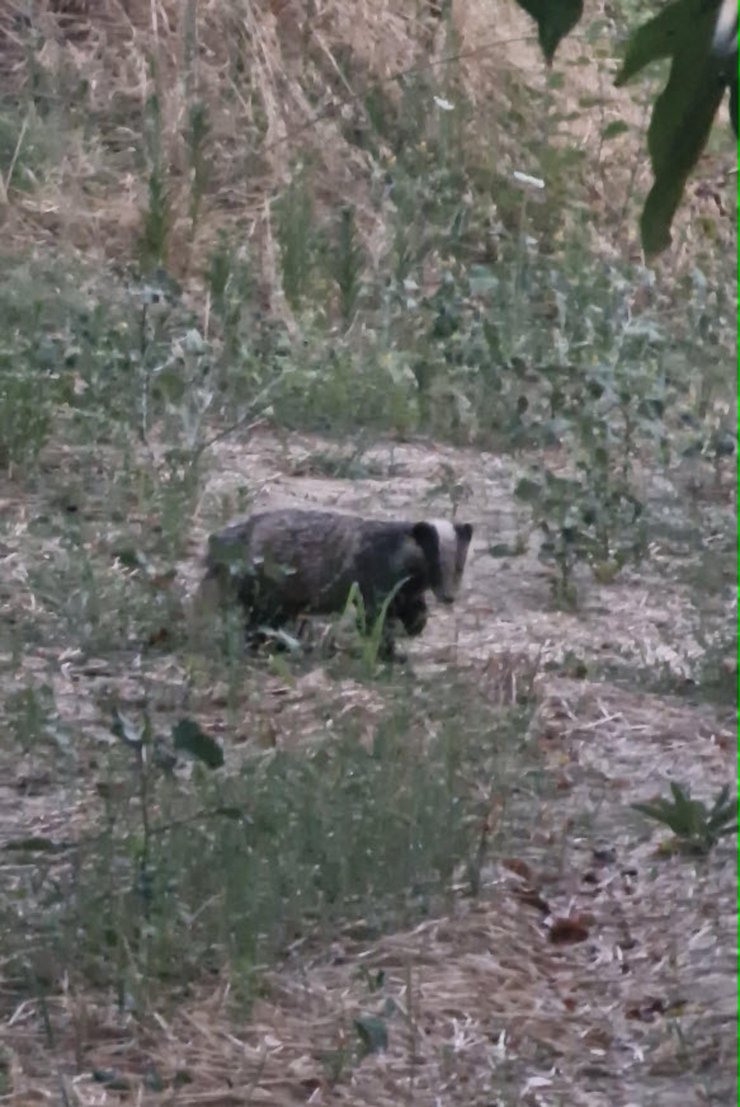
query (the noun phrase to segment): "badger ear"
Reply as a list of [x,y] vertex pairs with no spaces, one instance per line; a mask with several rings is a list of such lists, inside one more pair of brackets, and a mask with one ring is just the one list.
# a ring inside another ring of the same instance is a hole
[[428,522],[419,522],[413,525],[411,532],[412,537],[423,553],[427,564],[432,565],[436,565],[439,560],[439,538],[436,527],[432,524]]
[[455,531],[460,542],[466,545],[469,545],[472,539],[473,531],[472,525],[467,523],[463,524],[459,524],[455,523]]

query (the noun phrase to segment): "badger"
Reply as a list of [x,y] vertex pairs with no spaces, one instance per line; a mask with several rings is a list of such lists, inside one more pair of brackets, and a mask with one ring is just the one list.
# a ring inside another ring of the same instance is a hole
[[202,589],[224,607],[237,603],[244,611],[247,635],[252,642],[261,625],[276,629],[289,620],[306,615],[326,615],[344,611],[353,585],[359,590],[365,608],[364,630],[372,629],[387,599],[379,655],[386,660],[399,659],[394,643],[394,633],[399,623],[410,637],[422,633],[429,617],[425,594],[430,590],[442,604],[452,605],[458,593],[473,532],[471,524],[434,520],[414,522],[373,520],[330,511],[287,509],[259,512],[229,526],[209,538]]

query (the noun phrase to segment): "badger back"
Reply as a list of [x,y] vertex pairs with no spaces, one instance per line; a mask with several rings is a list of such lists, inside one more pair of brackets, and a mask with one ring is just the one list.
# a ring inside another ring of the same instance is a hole
[[278,598],[286,610],[312,610],[317,613],[329,613],[343,608],[352,584],[356,581],[365,594],[368,582],[378,571],[378,557],[372,555],[363,519],[339,513],[292,509],[256,513],[243,522],[228,527],[209,540],[208,567],[211,574],[232,582],[241,598],[248,600],[252,591]]

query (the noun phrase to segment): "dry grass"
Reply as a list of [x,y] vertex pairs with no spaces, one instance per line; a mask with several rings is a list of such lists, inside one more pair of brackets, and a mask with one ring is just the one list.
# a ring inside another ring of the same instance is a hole
[[[172,622],[197,582],[205,537],[247,490],[256,505],[318,504],[378,515],[451,511],[443,487],[457,480],[464,493],[459,512],[477,524],[466,593],[453,612],[435,612],[427,634],[410,648],[420,688],[445,688],[453,673],[474,705],[506,709],[524,696],[535,705],[522,743],[536,758],[550,793],[523,822],[495,799],[482,822],[481,895],[473,901],[460,881],[445,913],[376,938],[356,919],[324,946],[308,931],[260,975],[260,991],[247,1016],[237,973],[221,967],[182,987],[152,987],[153,1002],[141,1009],[91,982],[78,965],[31,946],[31,971],[20,979],[15,958],[0,951],[0,1100],[14,1106],[163,1105],[414,1104],[690,1107],[730,1103],[735,1087],[735,865],[722,845],[703,863],[656,855],[656,838],[626,810],[679,779],[705,798],[737,776],[734,705],[718,706],[656,687],[656,674],[684,693],[708,647],[686,571],[702,576],[707,550],[678,554],[668,539],[656,542],[648,561],[607,586],[579,577],[579,610],[556,611],[533,536],[517,558],[493,559],[490,546],[524,538],[528,517],[511,492],[528,459],[408,440],[378,441],[361,454],[365,471],[349,480],[325,475],[337,442],[279,431],[267,420],[214,443],[174,580],[143,593],[112,551],[120,534],[143,546],[152,531],[151,503],[114,483],[127,464],[115,445],[71,446],[60,432],[42,455],[37,475],[0,476],[2,659],[6,699],[48,685],[53,709],[39,740],[0,748],[0,882],[14,904],[30,872],[61,883],[73,848],[105,819],[110,709],[145,710],[164,727],[185,711],[225,742],[228,773],[267,750],[302,751],[327,738],[327,719],[368,746],[394,689],[337,663],[248,668],[235,684],[218,662],[183,643],[147,653],[138,640],[110,640],[117,603],[140,602],[142,624],[156,631],[161,592],[174,596]],[[563,46],[556,68],[564,79],[549,115],[540,108],[547,82],[529,22],[512,3],[456,0],[448,27],[431,4],[381,0],[48,0],[33,7],[42,40],[29,52],[24,3],[11,0],[0,6],[0,92],[23,109],[10,159],[0,164],[0,216],[5,253],[81,255],[108,276],[131,270],[147,207],[146,105],[159,99],[158,138],[172,216],[166,259],[207,335],[211,305],[203,294],[203,268],[221,231],[253,252],[260,305],[298,329],[282,294],[272,205],[300,161],[311,167],[318,223],[350,199],[372,275],[382,276],[392,230],[383,182],[394,152],[368,116],[367,90],[377,83],[391,102],[401,102],[400,75],[424,78],[431,93],[465,104],[465,166],[490,204],[491,226],[507,215],[503,186],[512,169],[537,172],[538,146],[587,153],[584,164],[551,177],[590,211],[593,248],[601,258],[638,257],[635,202],[648,186],[641,96],[612,88],[599,48],[614,42],[610,29],[594,43],[577,34]],[[734,159],[711,150],[677,222],[677,241],[652,286],[635,290],[634,300],[663,296],[675,322],[685,310],[676,282],[702,252],[735,249],[726,214]],[[102,631],[83,642],[86,627],[73,625],[54,575],[71,564],[63,505],[71,487],[79,500],[79,546],[108,589]],[[187,121],[196,102],[209,109],[208,182],[194,229]],[[644,468],[645,497],[683,520],[689,497]],[[362,1057],[354,1018],[382,1016],[389,1031],[388,1050]],[[734,476],[707,511],[714,533],[732,528]],[[47,863],[38,866],[7,846],[32,837],[52,843]],[[437,288],[445,244],[424,259],[424,291]],[[422,707],[412,739],[421,753],[437,722]],[[618,118],[634,127],[612,143],[599,144],[603,127]],[[709,613],[709,645],[728,618],[713,606]],[[73,771],[53,744],[73,735]],[[499,762],[516,784],[520,750]],[[497,781],[474,782],[485,797]],[[705,471],[689,461],[689,480]]]
[[[608,1104],[729,1102],[734,1059],[734,866],[731,851],[721,850],[702,867],[677,858],[656,860],[654,838],[636,835],[625,806],[661,791],[666,778],[689,782],[699,795],[713,794],[735,771],[734,730],[730,715],[670,697],[567,675],[566,649],[589,659],[607,652],[636,659],[659,646],[657,610],[648,599],[660,591],[660,615],[688,651],[683,621],[689,600],[681,584],[658,565],[611,587],[592,585],[576,615],[548,610],[547,587],[530,553],[507,570],[486,556],[487,546],[521,526],[511,494],[512,463],[497,457],[414,444],[391,447],[400,479],[343,481],[296,475],[307,457],[332,448],[317,438],[294,437],[287,448],[264,429],[243,444],[223,444],[199,510],[203,526],[193,534],[193,557],[179,567],[182,579],[196,581],[196,559],[213,505],[250,475],[260,503],[320,502],[351,510],[395,513],[424,501],[444,462],[470,486],[465,514],[479,521],[469,586],[453,616],[438,616],[412,653],[419,672],[441,680],[450,665],[473,684],[482,702],[510,703],[522,687],[533,688],[538,702],[528,741],[538,747],[554,793],[527,829],[484,864],[481,901],[458,900],[448,915],[376,940],[363,937],[361,920],[338,934],[329,949],[303,937],[287,952],[283,966],[266,971],[256,1004],[245,1021],[227,974],[197,982],[178,998],[164,994],[142,1018],[122,1012],[79,980],[73,966],[41,966],[45,994],[21,999],[12,977],[3,984],[4,1040],[12,1104],[32,1104],[65,1095],[71,1103],[222,1104],[414,1104],[510,1102]],[[383,689],[315,668],[292,679],[246,675],[228,733],[228,766],[263,747],[291,748],[319,737],[322,718],[358,718],[369,736],[383,709]],[[112,656],[99,664],[61,657],[55,649],[27,657],[44,672],[56,656],[55,701],[63,721],[83,723],[88,743],[100,728],[99,692],[102,685],[132,707],[144,697],[166,717],[182,700],[184,674],[176,656],[137,675]],[[90,789],[75,785],[76,810],[69,809],[69,790],[19,764],[3,805],[5,839],[36,835],[64,841],[96,820],[95,761],[88,767]],[[382,1015],[390,1034],[388,1051],[360,1058],[354,1019]],[[188,702],[216,734],[224,731],[223,696],[211,683]],[[15,503],[16,539],[6,540],[19,578],[24,555],[23,514],[34,506]],[[498,835],[503,812],[494,806],[489,817],[489,834]],[[390,457],[381,443],[372,451],[379,468]]]
[[[528,19],[512,3],[454,3],[449,26],[422,0],[412,6],[380,0],[350,5],[332,0],[309,6],[260,0],[100,0],[70,5],[46,0],[34,18],[43,43],[30,60],[29,31],[21,4],[7,4],[0,22],[2,86],[8,95],[36,83],[38,100],[23,107],[24,142],[47,147],[47,164],[30,192],[18,176],[22,159],[4,167],[3,225],[6,247],[59,246],[120,264],[134,257],[147,203],[147,174],[141,137],[152,96],[158,102],[158,155],[166,169],[171,220],[167,264],[173,275],[199,287],[203,263],[222,229],[249,242],[258,260],[266,306],[285,312],[275,277],[275,248],[270,203],[300,160],[313,166],[319,212],[353,201],[369,257],[379,259],[388,232],[386,211],[373,197],[393,154],[387,142],[371,125],[366,104],[367,89],[375,82],[392,101],[399,99],[399,78],[418,76],[429,82],[429,115],[435,112],[431,89],[460,93],[471,110],[464,129],[467,155],[493,189],[492,220],[496,218],[496,187],[513,168],[536,171],[535,159],[522,150],[523,124],[532,138],[598,154],[597,173],[574,168],[570,188],[584,189],[584,201],[602,216],[596,236],[601,249],[639,257],[634,222],[626,219],[631,196],[643,194],[650,182],[644,141],[645,108],[636,105],[631,90],[614,90],[601,52],[609,51],[613,25],[591,42],[581,30],[561,47],[557,68],[565,83],[558,91],[555,114],[568,122],[555,124],[539,110],[547,78]],[[701,217],[715,217],[726,202],[728,158],[707,154],[699,184],[692,186],[678,225],[680,246],[669,262],[673,271],[686,265],[702,240]],[[189,113],[196,103],[208,112],[208,186],[197,228],[191,226],[192,177],[187,140]],[[606,144],[598,137],[607,124],[618,119],[628,122],[631,131]],[[373,136],[372,151],[358,136]],[[599,103],[582,108],[583,97]]]

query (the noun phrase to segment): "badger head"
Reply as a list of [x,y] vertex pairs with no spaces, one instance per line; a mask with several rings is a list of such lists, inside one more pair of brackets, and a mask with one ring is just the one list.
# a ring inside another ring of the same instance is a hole
[[722,0],[716,20],[712,44],[713,53],[720,57],[726,57],[737,51],[738,19],[738,0]]
[[432,520],[416,523],[412,529],[412,538],[423,553],[426,569],[428,586],[440,602],[452,605],[458,593],[473,532],[472,525],[439,520]]

